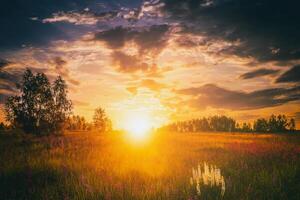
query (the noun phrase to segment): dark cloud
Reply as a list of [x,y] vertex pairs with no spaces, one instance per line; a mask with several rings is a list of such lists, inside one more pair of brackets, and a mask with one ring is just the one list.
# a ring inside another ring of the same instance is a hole
[[118,27],[100,32],[95,34],[94,40],[104,41],[110,48],[114,49],[118,49],[124,47],[125,43],[132,41],[138,45],[140,53],[144,53],[147,51],[151,51],[157,53],[159,53],[162,48],[166,46],[168,40],[167,33],[169,29],[169,25],[153,25],[149,27],[144,27],[139,29],[135,28],[122,27]]
[[7,91],[15,91],[16,88],[11,84],[9,82],[1,80],[0,83],[0,90]]
[[[6,66],[12,63],[13,62],[11,62],[7,60],[1,60],[2,66],[1,68],[0,66],[0,91],[1,95],[0,100],[0,104],[4,102],[4,101],[7,97],[8,96],[15,94],[17,92],[16,85],[21,81],[25,68],[29,69],[34,72],[39,73],[43,73],[47,74],[47,75],[50,80],[54,80],[55,78],[52,74],[53,72],[47,68],[33,67],[20,67],[13,66],[9,68],[5,68],[5,65]],[[60,57],[55,57],[51,63],[55,66],[55,71],[70,83],[74,85],[78,85],[79,81],[76,80],[71,77],[69,71],[66,67],[67,62],[63,59]],[[13,63],[15,64],[20,65],[20,63]]]
[[[25,68],[15,68],[13,67],[9,69],[0,69],[0,92],[2,96],[1,98],[3,101],[0,100],[0,104],[3,103],[4,99],[6,99],[7,96],[10,96],[16,93],[17,91],[16,85],[21,81]],[[34,72],[40,73],[44,73],[48,72],[48,70],[44,68],[32,67],[27,67],[27,69],[29,69],[33,71]],[[54,78],[50,76],[49,76],[47,77]]]
[[295,65],[297,66],[294,66],[290,69],[284,73],[279,77],[278,78],[276,81],[278,83],[295,82],[300,82],[300,65]]
[[155,64],[148,64],[148,63],[144,61],[143,57],[141,57],[138,55],[129,55],[121,51],[114,51],[111,55],[112,59],[112,63],[116,68],[119,72],[128,73],[143,72],[144,75],[149,78],[160,78],[164,76],[164,74],[174,69],[170,67],[159,67]]
[[11,84],[15,85],[16,83],[20,81],[22,74],[22,70],[13,70],[7,71],[1,70],[0,73],[0,81],[1,85],[4,84]]
[[[9,69],[0,69],[0,89],[5,89],[3,88],[14,90],[11,88],[15,88],[16,83],[20,82],[24,71],[25,67],[20,68],[14,67],[13,67]],[[34,72],[41,73],[45,73],[49,70],[45,68],[33,67],[27,67],[25,68],[29,69]],[[9,84],[9,89],[8,87]]]
[[146,63],[139,59],[139,57],[134,55],[128,55],[120,51],[114,51],[112,54],[112,59],[114,63],[118,68],[118,71],[126,73],[130,73],[139,71],[143,71],[144,72],[149,70],[150,68],[150,66]]
[[64,78],[70,83],[74,85],[79,85],[80,83],[79,81],[72,78],[70,74],[70,72],[66,65],[67,65],[67,61],[60,57],[55,57],[52,62],[54,64],[56,72],[61,76]]
[[[79,36],[86,32],[85,27],[82,28],[73,24],[83,24],[80,22],[87,22],[93,18],[96,20],[105,19],[116,14],[113,11],[125,6],[131,7],[132,6],[137,6],[141,4],[141,0],[133,0],[126,2],[119,0],[109,1],[111,0],[61,0],[57,1],[49,0],[40,0],[42,1],[34,0],[2,0],[0,8],[0,24],[1,28],[0,35],[0,50],[12,50],[20,48],[22,45],[31,46],[41,46],[48,45],[51,41],[58,40],[70,40]],[[43,23],[42,19],[46,19],[50,22],[54,21],[60,17],[63,17],[67,20],[61,20],[74,23],[58,23],[54,24],[50,23]],[[82,12],[87,8],[92,12]]]
[[1,27],[0,36],[0,48],[5,50],[10,49],[21,48],[22,45],[42,45],[47,43],[51,40],[56,39],[64,39],[66,36],[63,31],[62,31],[55,26],[51,24],[44,24],[41,22],[30,19],[33,17],[43,18],[58,10],[64,9],[70,9],[75,7],[74,5],[79,1],[74,1],[73,6],[70,1],[64,0],[56,3],[50,0],[39,1],[31,0],[25,1],[19,0],[13,1],[5,0],[1,1],[0,14],[0,23]]
[[199,34],[207,37],[207,39],[212,41],[223,40],[230,42],[235,42],[239,43],[223,50],[222,53],[234,54],[244,57],[253,57],[262,62],[267,61],[278,61],[282,62],[300,58],[300,37],[300,18],[299,11],[300,1],[290,1],[275,0],[271,1],[267,0],[219,0],[215,1],[199,0],[164,0],[165,4],[164,10],[169,15],[171,19],[181,23],[185,33],[195,34]]
[[54,61],[55,66],[57,70],[59,70],[64,67],[67,63],[68,62],[63,59],[64,58],[59,57],[55,57],[53,61]]
[[5,67],[9,65],[10,63],[11,65],[11,62],[5,59],[1,59],[0,57],[0,70]]
[[7,99],[10,95],[8,94],[0,93],[0,105],[5,103]]
[[[4,102],[7,97],[12,95],[16,93],[17,91],[16,85],[22,81],[22,78],[25,68],[29,69],[34,72],[37,73],[45,73],[50,80],[54,80],[55,78],[52,73],[54,72],[47,68],[33,67],[28,67],[22,66],[24,67],[11,66],[13,67],[7,68],[4,67],[0,68],[0,104],[4,103]],[[70,75],[69,71],[66,67],[67,62],[60,57],[57,57],[53,59],[52,63],[55,67],[55,71],[70,83],[74,85],[78,85],[79,81],[73,79]],[[12,63],[12,62],[5,60],[5,65],[8,63]],[[20,63],[19,63],[15,63],[13,64],[20,65]]]
[[[104,41],[107,45],[107,46],[113,50],[113,53],[111,55],[113,62],[113,64],[117,66],[119,71],[127,73],[135,72],[139,71],[148,72],[150,76],[159,75],[159,71],[155,65],[150,65],[142,59],[145,54],[157,55],[167,44],[168,39],[167,34],[169,27],[168,25],[153,25],[149,27],[138,28],[118,27],[97,33],[95,35],[94,39],[100,41]],[[128,55],[122,52],[121,48],[125,46],[126,42],[134,42],[138,47],[139,55]]]
[[279,70],[269,69],[268,69],[263,68],[259,69],[245,73],[240,76],[241,79],[250,79],[260,77],[266,76],[275,75],[279,72]]
[[167,44],[168,39],[167,35],[166,35],[169,29],[169,26],[167,25],[154,25],[149,28],[142,31],[138,33],[134,39],[134,40],[138,45],[140,47],[140,51],[143,53],[148,50],[151,50],[157,52],[155,53],[159,53],[161,49],[163,49]]
[[106,43],[109,47],[113,49],[117,49],[122,47],[125,45],[126,41],[132,40],[136,33],[136,32],[130,29],[130,28],[121,27],[118,27],[111,29],[97,33],[95,34],[95,38],[93,39],[106,42]]
[[0,69],[0,104],[3,104],[7,98],[16,92],[16,84],[21,80],[22,72],[21,70],[6,70]]
[[260,90],[255,91],[251,92],[237,91],[222,88],[213,84],[208,84],[203,86],[178,90],[177,93],[182,94],[189,95],[193,97],[185,103],[191,106],[199,109],[203,109],[209,106],[216,108],[222,108],[236,110],[245,110],[256,109],[275,106],[281,105],[288,102],[300,100],[300,86],[291,88],[276,88]]

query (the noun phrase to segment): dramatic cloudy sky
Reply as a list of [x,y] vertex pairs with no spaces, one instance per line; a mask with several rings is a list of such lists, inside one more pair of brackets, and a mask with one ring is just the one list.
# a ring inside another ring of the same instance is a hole
[[74,104],[74,113],[91,119],[94,107],[101,106],[105,108],[117,127],[122,127],[129,115],[145,115],[150,116],[152,124],[160,124],[172,120],[185,119],[216,114],[223,114],[231,116],[241,121],[250,121],[261,116],[266,117],[272,113],[277,114],[283,113],[300,121],[300,18],[298,1],[258,0],[114,0],[2,0],[0,8],[0,105],[10,95],[16,93],[15,84],[26,67],[38,72],[44,72],[52,79],[58,75],[62,75],[69,85],[69,94]]

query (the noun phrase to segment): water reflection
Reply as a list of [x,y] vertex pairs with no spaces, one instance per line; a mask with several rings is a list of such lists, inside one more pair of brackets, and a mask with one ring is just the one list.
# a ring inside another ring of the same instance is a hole
[[201,165],[200,163],[196,168],[192,168],[192,176],[190,179],[190,184],[196,189],[197,195],[201,196],[201,191],[203,186],[214,187],[216,187],[220,189],[221,196],[224,196],[225,190],[225,181],[223,175],[221,174],[221,170],[214,165],[210,165],[205,162]]

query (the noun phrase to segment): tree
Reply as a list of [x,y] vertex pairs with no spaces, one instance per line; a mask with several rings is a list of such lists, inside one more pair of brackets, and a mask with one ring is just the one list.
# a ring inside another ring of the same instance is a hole
[[254,122],[253,128],[255,132],[265,132],[269,131],[269,127],[268,122],[267,120],[263,118],[260,118],[255,121]]
[[287,131],[288,121],[285,115],[278,115],[277,118],[277,131]]
[[264,118],[260,118],[254,121],[253,126],[249,123],[243,123],[239,124],[233,119],[229,117],[225,116],[220,116],[216,115],[211,117],[206,118],[194,119],[187,121],[181,121],[170,124],[161,128],[161,130],[164,130],[180,132],[191,132],[210,131],[214,131],[231,132],[235,131],[246,132],[250,132],[254,131],[259,132],[276,132],[291,131],[295,130],[295,121],[292,117],[289,121],[285,115],[271,115],[268,120]]
[[95,110],[93,118],[94,126],[99,132],[107,132],[111,131],[112,127],[112,125],[111,121],[107,116],[105,112],[105,110],[100,107],[99,107],[96,109]]
[[285,115],[281,115],[275,116],[277,115],[271,115],[268,122],[269,127],[269,131],[272,132],[284,132],[288,130],[288,127],[289,125],[287,117]]
[[0,131],[5,131],[6,127],[4,123],[2,121],[0,124]]
[[71,113],[72,105],[71,101],[67,99],[67,86],[62,78],[58,76],[53,85],[51,85],[46,75],[42,73],[33,74],[28,68],[24,73],[21,83],[17,84],[17,88],[19,91],[18,95],[9,97],[5,105],[6,117],[7,121],[9,121],[13,127],[17,127],[23,129],[25,133],[42,134],[47,134],[60,131],[67,116]]
[[276,116],[272,114],[269,119],[268,121],[269,131],[272,132],[277,132],[278,131],[277,128],[277,121]]
[[293,118],[291,118],[288,124],[289,130],[291,131],[295,131],[296,130],[295,125],[295,119]]
[[83,116],[75,115],[72,116],[67,118],[66,122],[65,123],[65,129],[74,131],[77,130],[75,131],[84,130],[82,131],[90,129],[90,125],[91,126],[88,122],[87,123],[84,117]]
[[251,132],[252,131],[251,124],[249,123],[243,123],[242,125],[241,132]]
[[232,119],[232,118],[224,116],[214,116],[210,118],[210,126],[212,130],[217,131],[228,131],[230,132],[235,130],[236,121]]
[[72,103],[67,97],[67,87],[66,83],[62,78],[61,76],[58,76],[56,80],[54,81],[53,86],[53,97],[54,105],[52,111],[53,118],[52,119],[52,125],[53,127],[56,131],[61,130],[67,118],[71,113],[72,107]]

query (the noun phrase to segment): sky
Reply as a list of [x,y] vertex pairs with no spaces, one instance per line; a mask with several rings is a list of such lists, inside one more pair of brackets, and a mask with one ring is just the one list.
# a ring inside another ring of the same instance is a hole
[[[128,118],[147,118],[154,127],[176,120],[186,120],[199,117],[215,115],[228,115],[242,122],[251,122],[258,117],[267,117],[272,114],[283,114],[296,119],[298,129],[300,126],[300,17],[298,9],[300,5],[299,1],[258,0],[112,0],[2,0],[0,8],[0,107],[3,108],[3,104],[8,96],[16,94],[16,84],[20,79],[25,68],[29,68],[35,72],[43,72],[52,80],[59,74],[67,81],[69,88],[69,95],[74,105],[74,114],[85,116],[88,120],[92,119],[94,109],[99,106],[104,107],[117,129],[124,127]],[[4,115],[2,110],[0,114],[2,121]]]

